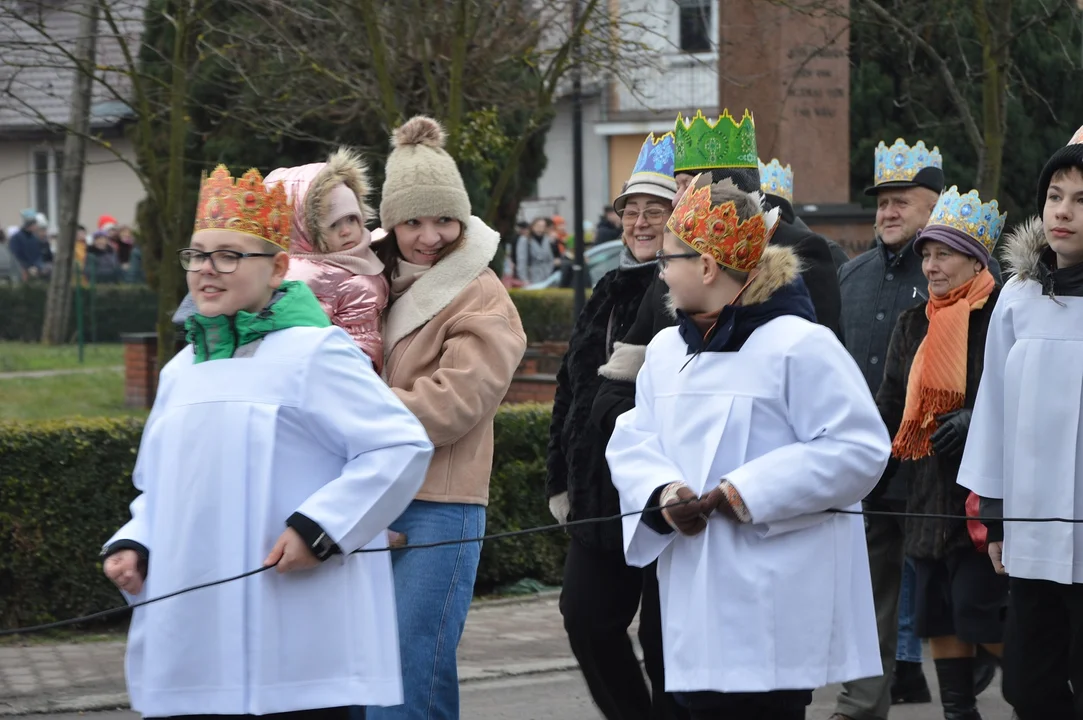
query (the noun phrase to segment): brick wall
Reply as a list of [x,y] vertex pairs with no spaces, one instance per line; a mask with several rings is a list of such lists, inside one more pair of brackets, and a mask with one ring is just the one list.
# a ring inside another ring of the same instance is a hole
[[[122,333],[120,337],[124,347],[125,385],[125,406],[129,407],[149,409],[152,405],[156,394],[158,378],[157,357],[157,333]],[[176,349],[178,351],[183,348],[185,343],[180,335],[178,335]]]
[[509,404],[531,402],[536,402],[549,405],[553,404],[557,384],[555,375],[518,375],[513,379],[507,394],[501,404]]
[[157,383],[157,336],[153,333],[134,333],[121,336],[124,347],[125,389],[125,407],[149,408],[153,402]]

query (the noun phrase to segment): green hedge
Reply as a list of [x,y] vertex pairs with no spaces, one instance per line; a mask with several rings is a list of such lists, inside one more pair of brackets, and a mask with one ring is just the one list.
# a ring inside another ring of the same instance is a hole
[[[89,298],[84,304],[85,337],[91,341],[92,317],[96,320],[96,342],[117,342],[122,332],[149,332],[155,329],[157,295],[146,286],[118,285],[103,285],[95,288],[94,308],[90,307]],[[520,313],[529,341],[533,343],[550,340],[565,341],[570,338],[573,322],[574,304],[573,291],[565,289],[537,291],[511,290],[511,295]],[[35,283],[16,286],[0,286],[0,340],[38,342],[42,328],[47,288],[44,284]],[[75,338],[75,318],[73,313],[70,333]]]
[[574,292],[569,289],[552,289],[548,290],[511,290],[510,295],[518,310],[530,343],[549,341],[566,341],[570,339],[574,321]]
[[[130,477],[142,428],[142,420],[80,419],[39,423],[0,424],[0,589],[0,628],[9,628],[84,615],[121,604],[121,596],[102,575],[99,554],[102,543],[128,519],[128,504],[134,495]],[[536,405],[503,406],[496,417],[496,446],[487,533],[494,533],[552,523],[544,498],[544,458],[549,422],[549,409]],[[476,588],[482,593],[527,576],[551,584],[560,582],[566,539],[563,533],[547,533],[485,544]]]
[[[130,285],[100,285],[95,288],[92,302],[87,291],[83,293],[84,332],[87,342],[119,342],[120,334],[128,332],[146,332],[154,330],[157,310],[157,296],[149,287]],[[0,340],[36,342],[40,339],[46,302],[47,286],[42,283],[28,283],[15,286],[0,285]],[[69,331],[72,341],[76,336],[76,315],[72,311]]]

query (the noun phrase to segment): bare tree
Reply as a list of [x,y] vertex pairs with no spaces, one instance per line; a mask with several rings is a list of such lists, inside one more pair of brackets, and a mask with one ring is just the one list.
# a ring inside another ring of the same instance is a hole
[[[449,151],[481,174],[489,195],[485,214],[492,219],[515,176],[522,153],[546,126],[569,75],[573,37],[583,45],[583,69],[588,78],[650,61],[650,47],[639,38],[647,31],[632,18],[613,16],[603,0],[581,0],[580,22],[571,25],[570,0],[403,0],[395,3],[355,0],[334,3],[263,0],[95,0],[100,17],[97,61],[77,53],[73,35],[58,29],[57,13],[86,20],[89,5],[58,5],[50,0],[0,3],[0,112],[18,113],[41,127],[109,149],[136,173],[146,193],[140,225],[148,274],[158,293],[159,368],[173,355],[171,314],[180,300],[183,276],[173,256],[185,240],[191,221],[191,180],[204,166],[191,152],[205,139],[193,135],[193,115],[200,114],[203,134],[231,124],[272,143],[285,137],[318,144],[335,141],[312,130],[314,121],[372,126],[371,136],[385,153],[387,132],[408,113],[425,112],[438,116],[449,130]],[[114,103],[126,116],[135,157],[122,153],[90,123],[87,127],[48,114],[32,78],[44,69],[91,79],[93,104]],[[357,42],[359,27],[370,41]],[[508,118],[515,118],[515,132],[508,131]]]
[[[73,252],[76,238],[86,155],[86,139],[90,129],[90,106],[93,88],[93,75],[73,70],[75,79],[72,85],[71,108],[69,124],[70,129],[65,140],[61,180],[58,245],[46,303],[41,341],[50,344],[61,344],[68,341],[67,332],[70,315],[72,288]],[[98,0],[85,0],[74,51],[74,58],[84,66],[95,66],[98,13]]]
[[[1023,35],[1033,28],[1042,28],[1073,7],[1071,0],[1038,0],[1029,4],[1016,0],[946,0],[934,14],[914,6],[904,7],[891,0],[855,0],[855,21],[878,24],[894,31],[911,53],[910,58],[900,60],[915,68],[930,67],[954,112],[950,120],[961,125],[977,159],[975,186],[983,197],[995,197],[1001,188],[1008,119],[1008,102],[1012,94],[1026,92],[1026,82],[1013,57],[1012,49]],[[924,57],[925,63],[915,63],[914,56]],[[1071,62],[1066,52],[1064,61]]]
[[[243,75],[254,96],[273,97],[278,108],[281,134],[297,135],[312,116],[332,119],[370,116],[387,132],[410,114],[421,112],[439,117],[448,131],[448,151],[462,163],[482,168],[488,196],[483,215],[492,222],[529,142],[548,127],[555,101],[570,82],[573,42],[580,42],[584,79],[630,78],[630,69],[655,62],[655,52],[644,38],[654,31],[646,20],[650,11],[611,13],[609,3],[601,0],[445,0],[404,0],[394,3],[354,0],[311,6],[272,0],[254,0],[268,52],[252,52],[251,41],[224,43],[222,53]],[[510,137],[502,128],[501,118],[517,117],[517,133]],[[572,25],[572,2],[580,2],[579,21]],[[366,42],[356,42],[357,28],[363,28]]]

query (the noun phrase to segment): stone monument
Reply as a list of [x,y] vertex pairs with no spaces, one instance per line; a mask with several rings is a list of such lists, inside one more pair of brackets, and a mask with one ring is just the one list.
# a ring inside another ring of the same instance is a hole
[[765,163],[774,158],[792,166],[794,177],[794,206],[800,216],[817,231],[842,243],[853,254],[866,248],[872,237],[871,214],[850,203],[850,123],[849,0],[796,0],[784,4],[771,0],[719,0],[719,105],[739,114],[746,107],[754,113],[759,156]]

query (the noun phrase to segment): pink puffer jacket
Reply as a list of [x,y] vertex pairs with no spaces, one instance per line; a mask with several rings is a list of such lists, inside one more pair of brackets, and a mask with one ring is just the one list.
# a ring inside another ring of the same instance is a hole
[[365,220],[371,216],[371,210],[365,202],[369,189],[365,164],[359,155],[349,150],[341,149],[331,155],[327,162],[275,170],[266,177],[265,183],[269,188],[281,182],[295,207],[291,231],[290,264],[287,279],[303,281],[314,293],[333,324],[343,328],[372,361],[377,372],[382,371],[383,353],[380,318],[388,303],[389,285],[383,273],[383,266],[371,250],[371,235],[367,229],[361,243],[345,252],[326,254],[325,233],[319,220],[329,212],[331,190],[342,183],[357,195]]

